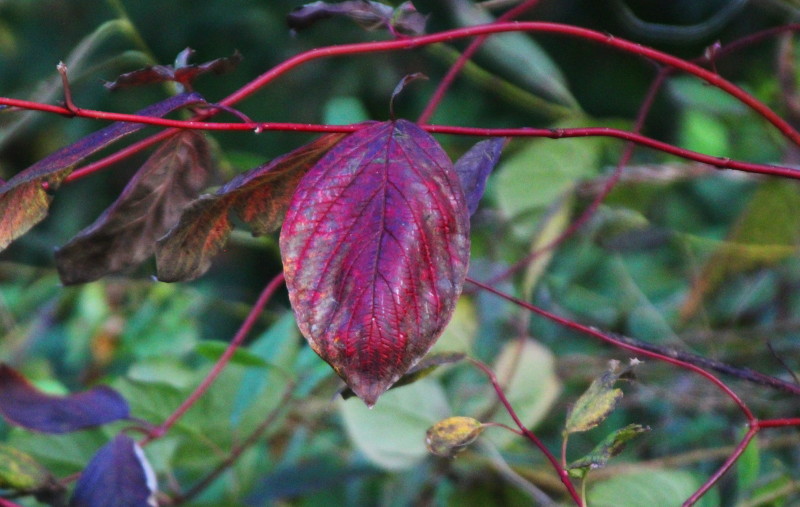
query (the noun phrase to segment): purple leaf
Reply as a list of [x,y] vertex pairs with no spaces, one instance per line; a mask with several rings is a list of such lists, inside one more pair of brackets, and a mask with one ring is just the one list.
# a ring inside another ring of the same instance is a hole
[[329,3],[322,1],[313,2],[297,8],[287,16],[287,23],[291,29],[296,30],[306,29],[318,21],[336,16],[344,16],[350,18],[363,28],[369,30],[380,28],[390,28],[409,35],[416,35],[424,33],[426,17],[418,12],[411,2],[405,2],[396,8],[376,1],[356,0],[334,3]]
[[155,498],[156,481],[151,467],[138,444],[131,438],[123,434],[119,434],[96,453],[80,476],[69,504],[70,507],[104,507],[112,505],[116,507],[151,507],[156,505]]
[[455,169],[458,174],[466,199],[470,215],[476,211],[480,200],[485,190],[486,182],[489,175],[497,163],[507,138],[491,138],[477,143],[460,158],[454,165]]
[[451,317],[465,278],[469,256],[469,217],[462,190],[450,159],[430,135],[407,120],[373,124],[345,138],[313,167],[300,182],[288,210],[279,241],[290,298],[300,329],[314,350],[330,364],[360,398],[370,406],[430,349]]
[[129,408],[125,399],[118,393],[109,387],[99,386],[83,392],[65,396],[53,396],[41,392],[19,373],[7,365],[0,363],[0,413],[10,424],[45,433],[57,434],[71,432],[101,425],[129,417]]
[[274,232],[280,226],[296,186],[302,176],[333,146],[342,138],[343,134],[327,134],[262,166],[238,175],[212,195],[203,195],[186,206],[178,222],[168,234],[158,241],[156,249],[156,258],[159,280],[170,282],[190,280],[199,277],[210,267],[211,259],[224,244],[232,228],[229,216],[232,209],[251,228],[255,236]]
[[[121,122],[117,122],[59,150],[19,173],[0,186],[0,251],[6,248],[10,243],[46,217],[52,196],[50,195],[73,170],[75,166],[85,158],[122,138],[143,128],[144,124]],[[139,111],[138,115],[144,116],[161,117],[173,110],[191,104],[205,102],[200,95],[192,93],[178,95]]]
[[109,274],[137,266],[154,253],[156,240],[163,236],[178,220],[186,205],[192,201],[207,184],[213,171],[213,162],[208,143],[204,135],[195,131],[183,131],[166,141],[147,161],[131,180],[117,200],[90,226],[82,231],[67,244],[56,252],[56,262],[62,282],[66,285],[90,282]]

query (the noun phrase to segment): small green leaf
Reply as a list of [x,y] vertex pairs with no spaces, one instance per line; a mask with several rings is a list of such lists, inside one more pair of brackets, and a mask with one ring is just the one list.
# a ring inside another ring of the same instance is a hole
[[604,467],[611,458],[621,453],[624,449],[627,442],[642,433],[649,431],[649,427],[636,424],[631,424],[615,431],[609,435],[588,454],[572,463],[567,467],[571,475],[578,477],[584,476],[588,470],[600,468]]
[[[206,340],[197,344],[195,351],[199,354],[211,360],[216,361],[224,353],[228,346],[228,343],[216,340]],[[245,366],[262,367],[267,367],[271,365],[259,356],[245,349],[240,348],[236,350],[231,358],[231,363],[238,364]]]
[[617,403],[623,396],[621,389],[613,387],[622,374],[629,372],[629,368],[619,369],[619,361],[611,361],[609,369],[598,378],[594,380],[588,389],[577,401],[568,416],[564,431],[565,435],[577,432],[588,431],[603,422],[613,410]]
[[427,430],[426,435],[426,446],[431,453],[439,456],[452,458],[456,454],[464,449],[470,444],[475,441],[485,428],[481,422],[471,417],[455,416],[443,420],[437,423]]
[[[596,484],[588,491],[588,505],[592,507],[636,507],[675,506],[680,505],[700,487],[701,482],[696,473],[678,470],[660,469],[642,470],[626,474],[619,474]],[[711,490],[701,498],[696,507],[720,506],[717,490]]]

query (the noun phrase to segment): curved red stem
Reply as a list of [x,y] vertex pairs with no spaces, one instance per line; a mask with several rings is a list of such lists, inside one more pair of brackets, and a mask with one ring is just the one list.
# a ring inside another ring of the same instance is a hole
[[252,328],[268,302],[284,281],[283,273],[280,273],[268,283],[262,292],[226,349],[214,365],[212,369],[202,382],[162,424],[152,430],[140,443],[143,446],[163,436],[194,404],[209,389],[211,385],[222,372],[235,352]]

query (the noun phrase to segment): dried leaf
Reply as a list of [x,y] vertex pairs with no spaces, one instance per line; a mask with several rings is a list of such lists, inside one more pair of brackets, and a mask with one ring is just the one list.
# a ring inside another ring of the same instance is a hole
[[56,263],[62,282],[66,285],[89,282],[100,278],[110,273],[118,272],[137,266],[154,253],[156,240],[163,236],[178,220],[185,207],[207,185],[213,170],[213,162],[208,143],[204,135],[195,131],[183,131],[167,141],[153,154],[131,180],[117,200],[90,226],[82,231],[67,244],[56,252]]
[[567,468],[570,474],[574,476],[581,477],[585,475],[588,470],[600,468],[604,467],[611,458],[621,453],[624,449],[628,441],[641,434],[651,430],[649,427],[636,424],[632,424],[615,431],[609,435],[587,455],[571,463]]
[[[143,124],[117,122],[78,141],[59,150],[13,177],[0,187],[0,251],[6,248],[12,241],[21,236],[32,227],[45,218],[52,198],[51,194],[82,160],[125,136],[143,128]],[[190,104],[205,102],[199,94],[181,94],[144,109],[135,114],[144,116],[161,117],[171,111]]]
[[481,422],[471,417],[456,416],[448,418],[439,422],[427,430],[426,435],[426,446],[431,453],[439,456],[451,458],[463,450],[470,444],[475,441],[485,428]]
[[200,64],[186,64],[187,59],[194,53],[189,47],[179,54],[175,65],[157,65],[144,68],[120,75],[115,81],[105,83],[105,87],[112,91],[122,88],[134,86],[172,81],[189,87],[194,80],[201,75],[210,72],[221,74],[234,70],[242,60],[242,55],[236,50],[232,56],[217,59]]
[[498,162],[503,148],[507,142],[506,138],[491,138],[477,143],[453,164],[458,174],[466,199],[470,215],[474,214],[483,195],[488,177]]
[[639,362],[632,361],[631,367],[620,369],[618,361],[610,361],[610,368],[598,378],[594,380],[588,389],[582,394],[573,407],[568,416],[564,431],[565,435],[572,433],[587,431],[595,427],[605,420],[613,410],[617,403],[623,396],[622,390],[614,386],[621,376],[629,373],[631,368]]
[[156,505],[155,494],[156,485],[154,473],[139,445],[132,439],[121,433],[97,452],[80,476],[69,504],[70,507],[104,507],[110,505],[117,507],[147,507]]
[[363,0],[345,1],[331,4],[323,1],[314,2],[297,8],[287,16],[287,23],[291,29],[296,30],[308,28],[318,21],[336,16],[345,16],[353,20],[363,28],[369,30],[381,28],[392,28],[402,33],[417,35],[424,33],[426,17],[418,12],[411,2],[405,2],[396,8],[379,2]]
[[66,433],[101,425],[129,417],[129,408],[125,399],[118,393],[109,387],[101,386],[82,392],[66,396],[53,396],[41,392],[19,373],[6,365],[0,363],[0,414],[11,424],[23,427],[30,430],[54,434]]
[[224,244],[232,228],[229,216],[230,209],[235,211],[239,217],[251,227],[254,235],[267,234],[276,230],[280,226],[295,188],[302,177],[330,148],[343,138],[344,134],[327,134],[295,150],[253,170],[240,174],[212,195],[204,195],[187,205],[178,222],[156,245],[156,258],[159,280],[168,282],[185,281],[199,277],[209,269],[212,258]]
[[279,241],[290,298],[300,329],[315,351],[335,369],[355,393],[370,406],[427,352],[451,317],[465,278],[469,255],[469,216],[458,178],[447,155],[430,135],[407,120],[374,124],[348,136],[322,158],[302,179],[292,199]]

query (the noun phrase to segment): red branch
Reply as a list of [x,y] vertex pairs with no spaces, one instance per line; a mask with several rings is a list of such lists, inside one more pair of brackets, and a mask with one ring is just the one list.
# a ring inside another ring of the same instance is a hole
[[[800,133],[765,105],[743,90],[715,73],[680,58],[622,39],[584,28],[556,23],[536,22],[498,22],[491,24],[455,29],[434,34],[396,40],[348,44],[313,49],[295,56],[279,64],[219,102],[221,106],[229,107],[250,96],[284,73],[307,62],[322,58],[387,51],[412,49],[431,44],[478,36],[519,31],[557,34],[581,38],[644,57],[672,68],[692,74],[719,88],[741,101],[779,129],[788,138],[800,146]],[[736,162],[727,159],[698,154],[628,132],[602,128],[558,130],[536,129],[477,129],[464,127],[428,126],[429,132],[484,136],[489,135],[562,137],[603,135],[629,140],[668,153],[720,167],[797,178],[796,170]],[[133,121],[176,128],[200,128],[210,130],[255,130],[255,128],[306,131],[342,131],[329,126],[314,126],[285,123],[248,124],[212,123],[203,121],[209,114],[187,122],[81,109],[77,110],[0,97],[0,104],[52,112],[71,116],[76,115],[99,119],[122,121]],[[74,180],[155,143],[172,133],[163,132],[72,174],[68,181]],[[785,30],[799,30],[800,25],[786,25]]]
[[222,372],[237,349],[249,333],[268,302],[284,281],[283,273],[280,273],[266,286],[253,306],[237,332],[224,352],[217,361],[210,372],[201,383],[161,425],[153,429],[140,443],[143,446],[163,436],[194,404],[209,389],[211,385]]
[[557,473],[560,479],[577,505],[583,505],[581,498],[571,481],[568,473],[560,464],[558,460],[555,456],[534,433],[525,426],[519,418],[506,396],[501,387],[494,372],[485,364],[475,359],[469,358],[470,362],[481,370],[489,379],[500,401],[503,405],[510,416],[521,432],[523,436],[533,443],[545,456]]

